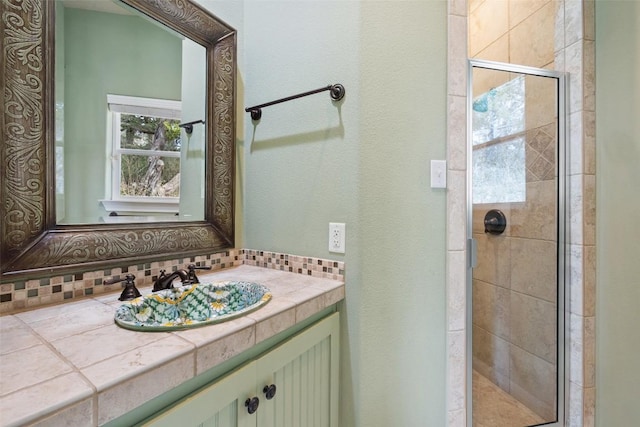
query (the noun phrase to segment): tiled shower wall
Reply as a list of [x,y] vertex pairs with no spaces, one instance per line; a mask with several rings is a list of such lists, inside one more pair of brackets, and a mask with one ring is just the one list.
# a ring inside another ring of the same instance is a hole
[[[13,282],[0,285],[0,313],[4,314],[48,304],[69,301],[86,296],[108,292],[121,292],[122,283],[104,284],[108,280],[121,278],[128,274],[134,274],[137,286],[151,285],[163,269],[169,272],[185,268],[191,263],[201,267],[211,267],[211,271],[242,265],[256,266],[335,280],[344,280],[344,262],[250,249],[231,249],[226,251],[205,255],[118,267],[95,271],[88,271],[79,273]],[[203,270],[199,275],[207,274],[208,270]]]
[[553,68],[554,56],[554,42],[557,29],[563,29],[556,25],[556,12],[561,2],[553,0],[469,0],[469,15],[468,19],[469,31],[468,57],[542,68]]
[[[496,384],[547,420],[553,419],[555,415],[557,290],[556,241],[557,234],[556,219],[557,182],[555,178],[557,135],[555,83],[549,79],[528,76],[525,80],[526,110],[525,156],[526,160],[526,201],[521,203],[473,205],[473,235],[478,244],[478,266],[473,272],[473,367]],[[553,1],[539,2],[486,0],[469,2],[469,57],[543,68],[554,68],[554,45],[557,3]],[[504,211],[508,226],[503,235],[484,234],[483,218],[486,212],[493,208]],[[479,81],[474,78],[474,96],[504,83],[514,76],[504,72],[481,72]]]
[[[551,172],[546,168],[532,170],[539,162],[532,162],[527,170],[526,201],[521,203],[477,204],[473,205],[473,233],[478,245],[478,265],[473,271],[473,365],[475,369],[545,419],[553,419],[555,415],[556,353],[557,271],[556,218],[557,182],[554,175],[555,157],[551,155]],[[550,146],[553,154],[556,141],[555,122],[526,131],[525,150],[527,159],[538,157],[540,148]],[[506,216],[508,227],[502,235],[484,234],[483,216],[491,209],[500,209]]]
[[[448,79],[447,150],[448,172],[447,207],[447,344],[447,410],[449,427],[467,427],[467,401],[471,398],[466,387],[466,328],[467,292],[465,287],[467,266],[466,227],[466,177],[467,167],[466,144],[467,57],[483,52],[482,59],[546,67],[568,72],[568,114],[567,151],[568,163],[566,203],[567,253],[566,266],[567,294],[570,304],[567,314],[566,372],[568,405],[565,419],[567,427],[588,427],[594,425],[595,391],[595,242],[595,155],[594,1],[590,0],[557,0],[551,1],[521,0],[508,2],[497,0],[449,0],[448,21]],[[536,48],[519,51],[515,37],[519,33],[525,35],[533,47],[548,44],[549,39],[541,44],[535,41],[540,37],[553,35],[552,50],[554,57],[552,62],[526,60],[540,56]],[[470,13],[477,10],[484,12],[484,23],[473,22]],[[488,12],[491,2],[500,3],[508,8]],[[554,13],[553,18],[536,22],[537,17],[546,16],[551,9]],[[467,37],[470,32],[477,31],[474,37]],[[517,18],[528,15],[531,20]],[[479,32],[490,33],[487,38]]]

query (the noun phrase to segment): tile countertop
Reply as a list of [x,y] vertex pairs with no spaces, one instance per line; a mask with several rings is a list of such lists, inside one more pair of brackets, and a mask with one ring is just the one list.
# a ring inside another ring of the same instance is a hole
[[[0,317],[0,426],[33,424],[38,425],[101,425],[126,413],[152,399],[332,305],[344,298],[344,282],[244,265],[207,274],[199,274],[200,281],[239,280],[258,282],[270,288],[274,298],[263,307],[242,317],[214,325],[174,332],[136,332],[118,327],[113,320],[115,310],[120,304],[119,292]],[[139,289],[144,296],[151,292],[151,287],[144,287]]]

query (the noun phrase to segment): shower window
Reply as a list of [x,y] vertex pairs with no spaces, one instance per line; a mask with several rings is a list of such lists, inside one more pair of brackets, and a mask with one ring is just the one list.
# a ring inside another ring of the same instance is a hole
[[524,103],[525,95],[525,77],[521,75],[503,84],[489,90],[476,97],[473,102],[473,128],[472,132],[473,156],[473,203],[496,203],[523,202],[526,198],[525,139],[524,137],[525,121]]

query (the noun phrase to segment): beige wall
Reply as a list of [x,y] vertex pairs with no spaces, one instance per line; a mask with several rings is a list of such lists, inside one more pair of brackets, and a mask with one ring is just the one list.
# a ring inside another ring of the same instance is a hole
[[554,38],[561,36],[561,32],[556,33],[556,10],[562,2],[551,0],[469,0],[469,57],[474,58],[529,66],[541,68],[552,68],[554,60]]

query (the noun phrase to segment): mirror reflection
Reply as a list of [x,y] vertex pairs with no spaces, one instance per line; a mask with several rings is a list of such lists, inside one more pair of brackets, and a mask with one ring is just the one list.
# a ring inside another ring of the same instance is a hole
[[193,125],[190,134],[179,124],[206,119],[206,52],[205,48],[116,1],[57,0],[56,4],[55,71],[56,126],[55,135],[56,223],[63,224],[126,223],[172,221],[195,221],[204,219],[205,168],[205,127],[199,123]]

